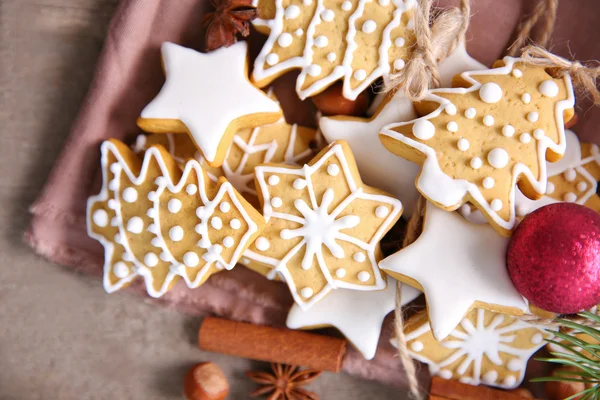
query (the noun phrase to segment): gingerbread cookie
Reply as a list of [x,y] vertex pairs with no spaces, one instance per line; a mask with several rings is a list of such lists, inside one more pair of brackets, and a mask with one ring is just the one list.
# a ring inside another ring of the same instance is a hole
[[408,350],[413,358],[427,364],[431,374],[447,379],[457,379],[464,383],[475,385],[482,384],[508,389],[515,388],[522,382],[529,358],[546,343],[544,339],[550,339],[554,336],[546,330],[551,327],[540,325],[532,325],[513,317],[479,309],[472,309],[446,339],[439,341],[432,335],[426,312],[421,312],[410,318],[406,325],[405,330]]
[[180,164],[193,157],[199,161],[211,179],[216,182],[218,177],[223,176],[253,205],[259,207],[258,199],[254,182],[254,169],[258,164],[273,163],[281,163],[289,165],[300,165],[309,160],[316,154],[316,149],[321,146],[317,130],[310,128],[287,123],[283,118],[276,123],[238,131],[234,136],[233,141],[221,166],[216,168],[210,167],[201,155],[190,138],[186,135],[160,134],[147,136],[141,135],[137,138],[134,148],[137,153],[143,151],[152,144],[162,144]]
[[570,77],[566,74],[561,78],[552,78],[543,68],[525,65],[520,59],[506,57],[496,68],[482,71],[465,72],[454,79],[454,89],[434,89],[423,101],[416,104],[417,114],[424,116],[412,121],[387,125],[380,131],[380,139],[389,150],[423,166],[416,182],[418,190],[436,205],[450,211],[469,201],[476,206],[497,231],[508,236],[516,226],[515,193],[517,184],[526,197],[537,199],[545,193],[547,180],[546,160],[557,161],[564,154],[566,146],[564,124],[573,116],[574,98]]
[[[414,183],[420,169],[418,165],[388,151],[377,137],[381,128],[393,122],[410,120],[417,117],[412,102],[405,97],[402,91],[398,91],[390,98],[383,99],[373,116],[369,119],[341,116],[320,118],[319,125],[325,139],[329,142],[337,140],[344,140],[348,142],[352,149],[363,180],[368,184],[387,191],[402,201],[404,208],[403,217],[407,218],[411,216],[419,195]],[[468,55],[462,44],[447,58],[440,63],[439,70],[442,87],[450,86],[453,76],[468,70],[484,69],[485,67]],[[393,170],[393,174],[388,173]]]
[[375,1],[358,0],[254,0],[259,12],[259,18],[252,22],[260,32],[270,35],[255,61],[252,80],[261,88],[291,69],[301,69],[295,89],[302,100],[317,94],[339,79],[343,80],[343,96],[352,100],[378,79],[403,68],[414,40],[412,17],[413,0],[381,0]]
[[471,309],[476,307],[514,315],[519,315],[529,311],[527,305],[512,283],[506,268],[506,255],[509,239],[497,234],[488,224],[472,224],[456,213],[447,212],[426,201],[422,233],[415,242],[381,261],[379,265],[382,270],[391,276],[414,287],[421,289],[425,294],[433,334],[439,341],[449,335]]
[[110,293],[128,285],[139,276],[143,277],[149,294],[154,297],[161,297],[181,276],[192,289],[200,286],[211,274],[226,269],[232,269],[248,245],[257,237],[264,226],[264,218],[222,177],[216,184],[210,181],[197,161],[188,161],[182,171],[163,147],[157,146],[149,147],[141,161],[125,144],[111,139],[101,145],[102,188],[99,194],[89,198],[87,209],[88,234],[99,241],[105,247],[104,288]]
[[331,144],[317,155],[309,164],[299,167],[280,165],[266,165],[255,168],[255,176],[259,197],[267,224],[264,232],[245,253],[242,263],[274,279],[279,274],[285,279],[296,302],[304,310],[308,309],[333,289],[340,288],[359,290],[380,290],[385,288],[386,284],[377,266],[381,254],[378,242],[400,217],[402,210],[401,202],[381,191],[364,185],[360,179],[354,159],[347,143],[340,141]]
[[240,129],[253,127],[275,122],[282,117],[280,106],[263,92],[252,85],[247,78],[247,44],[243,42],[205,54],[166,41],[161,47],[163,64],[166,75],[166,82],[157,97],[144,108],[137,124],[145,131],[155,133],[188,133],[211,167],[218,167],[222,164],[235,133]]

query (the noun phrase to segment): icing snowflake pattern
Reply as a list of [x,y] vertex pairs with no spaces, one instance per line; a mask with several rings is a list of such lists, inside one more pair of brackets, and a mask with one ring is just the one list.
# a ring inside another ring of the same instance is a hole
[[515,388],[522,382],[528,360],[538,349],[545,345],[545,340],[554,336],[546,330],[549,326],[531,325],[513,317],[480,309],[474,309],[467,314],[458,327],[454,329],[448,337],[439,342],[433,338],[427,319],[426,313],[417,314],[408,321],[405,332],[409,351],[412,357],[427,364],[431,374],[447,379],[457,379],[464,383],[474,385],[484,384],[507,389]]
[[252,21],[258,31],[270,35],[255,61],[252,79],[259,86],[264,86],[288,70],[296,68],[301,69],[295,89],[302,100],[317,94],[338,80],[343,79],[343,96],[352,100],[379,78],[388,76],[391,71],[402,69],[414,39],[411,20],[414,2],[410,0],[381,0],[377,1],[363,0],[316,0],[312,1],[284,0],[255,0],[254,5],[258,7],[261,18]]
[[267,276],[273,280],[279,273],[287,283],[298,305],[303,309],[307,309],[333,289],[342,288],[361,290],[381,290],[386,285],[377,266],[380,255],[378,242],[400,216],[402,209],[401,202],[364,185],[356,176],[356,165],[346,142],[334,142],[317,156],[311,163],[300,168],[269,165],[256,167],[255,173],[267,226],[263,234],[244,254],[250,263],[258,263],[269,269]]
[[[212,273],[233,268],[247,246],[258,234],[264,223],[262,217],[222,177],[216,185],[209,181],[205,173],[197,161],[191,160],[186,163],[183,173],[162,147],[150,147],[145,153],[141,163],[126,146],[117,141],[105,141],[101,147],[101,162],[103,174],[103,185],[100,193],[88,199],[88,234],[102,243],[105,249],[104,286],[107,292],[111,293],[127,285],[139,276],[143,277],[148,293],[154,297],[161,297],[181,276],[190,288],[199,287]],[[227,233],[221,229],[224,224],[230,224],[233,219],[237,221],[238,229]]]

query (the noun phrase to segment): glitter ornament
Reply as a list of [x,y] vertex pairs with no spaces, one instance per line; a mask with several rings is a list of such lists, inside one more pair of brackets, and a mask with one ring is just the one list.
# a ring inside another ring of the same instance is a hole
[[507,265],[509,274],[516,288],[531,304],[551,312],[569,314],[587,309],[600,303],[600,214],[584,206],[568,203],[555,203],[541,208],[530,214],[521,222],[510,241],[507,256]]

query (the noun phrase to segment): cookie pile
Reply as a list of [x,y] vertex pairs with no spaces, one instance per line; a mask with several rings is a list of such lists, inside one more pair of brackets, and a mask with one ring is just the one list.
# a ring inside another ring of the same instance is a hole
[[[600,152],[597,146],[581,142],[565,125],[574,115],[575,100],[570,78],[508,56],[489,68],[472,59],[461,45],[440,66],[441,88],[431,90],[423,100],[413,104],[401,92],[377,97],[360,118],[341,115],[319,118],[319,129],[288,123],[273,92],[261,90],[288,71],[297,70],[296,95],[303,99],[327,92],[334,83],[343,86],[326,99],[352,101],[404,67],[415,39],[413,17],[415,4],[409,0],[257,0],[254,27],[267,38],[248,75],[248,45],[235,39],[235,32],[249,33],[243,26],[225,35],[210,39],[211,52],[203,53],[168,42],[161,49],[166,80],[162,89],[140,114],[137,125],[148,134],[140,134],[130,147],[114,139],[101,144],[102,189],[88,200],[88,233],[105,248],[104,287],[111,293],[140,278],[153,298],[164,295],[181,277],[190,288],[199,288],[213,273],[244,267],[287,285],[294,300],[286,325],[294,330],[336,326],[368,360],[375,356],[384,317],[397,307],[409,303],[424,293],[426,308],[409,318],[405,330],[409,352],[415,359],[427,363],[432,374],[466,383],[514,388],[522,382],[529,357],[552,337],[552,326],[529,323],[519,318],[524,315],[554,315],[528,302],[513,284],[506,267],[506,251],[519,222],[540,207],[560,202],[577,203],[600,212],[597,182],[600,177]],[[384,255],[381,245],[390,229],[399,230],[401,216],[421,227],[413,243]],[[401,287],[401,301],[397,305],[396,290]]]

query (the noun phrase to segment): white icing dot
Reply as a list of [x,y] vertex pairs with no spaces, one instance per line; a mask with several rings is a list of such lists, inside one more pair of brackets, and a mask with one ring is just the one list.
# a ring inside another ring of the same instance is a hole
[[542,140],[545,134],[544,130],[539,128],[533,131],[533,135],[536,140]]
[[411,343],[411,350],[415,351],[416,352],[421,352],[424,348],[423,342],[416,340]]
[[118,189],[119,185],[119,180],[117,180],[116,178],[109,182],[108,187],[109,190],[115,191]]
[[498,84],[491,82],[483,84],[479,90],[479,96],[482,101],[486,103],[491,104],[496,103],[501,100],[503,94],[502,89]]
[[304,33],[303,29],[302,28],[298,28],[294,33],[298,37],[303,35]]
[[445,369],[438,371],[438,375],[442,378],[448,380],[452,378],[453,374],[450,370]]
[[359,281],[365,283],[363,282],[367,282],[370,278],[371,277],[370,273],[369,273],[365,271],[362,271],[358,273],[358,277],[357,275]]
[[300,294],[303,296],[301,297],[307,298],[311,297],[313,295],[313,291],[310,287],[306,287],[302,289],[301,288]]
[[512,75],[517,78],[519,78],[523,76],[523,72],[519,69],[515,69],[512,71]]
[[245,265],[248,265],[250,262],[251,261],[247,258],[243,257],[241,259],[241,263]]
[[567,192],[564,196],[563,198],[565,202],[569,202],[572,203],[577,201],[577,196],[575,193],[571,192]]
[[144,225],[143,221],[140,217],[136,216],[135,216],[131,218],[130,218],[127,223],[127,230],[135,234],[139,234],[143,231]]
[[391,0],[379,0],[379,3],[380,5],[385,7],[385,6],[389,5],[390,1]]
[[322,48],[326,47],[328,43],[328,39],[326,36],[322,35],[316,37],[314,41],[315,46]]
[[482,379],[484,383],[490,384],[495,383],[498,377],[498,372],[494,370],[491,370],[483,374]]
[[515,128],[511,125],[505,125],[502,129],[502,134],[506,137],[511,137],[513,136],[515,132]]
[[217,216],[213,216],[215,217],[212,217],[210,222],[212,227],[217,230],[220,230],[222,227],[223,226],[221,218]]
[[520,135],[519,139],[521,143],[526,144],[530,143],[531,139],[531,135],[529,133],[525,132]]
[[509,156],[505,149],[499,148],[493,148],[488,154],[487,159],[491,166],[498,169],[503,168],[507,165],[509,160]]
[[405,66],[405,61],[402,59],[399,58],[394,61],[394,69],[396,70],[400,70],[404,68]]
[[381,205],[382,206],[378,206],[375,211],[376,217],[381,218],[385,218],[389,213],[389,209],[385,206]]
[[335,273],[338,278],[342,278],[346,276],[346,270],[342,268],[338,268],[335,272]]
[[522,369],[523,363],[517,358],[513,358],[508,362],[507,367],[509,370],[514,372],[519,371]]
[[543,340],[543,336],[542,334],[538,332],[532,336],[531,341],[534,344],[541,344]]
[[332,10],[328,9],[326,9],[321,13],[321,17],[323,21],[330,22],[335,18],[335,14]]
[[507,376],[503,381],[503,386],[510,388],[514,387],[517,382],[516,379],[516,377],[511,375],[512,376]]
[[466,118],[471,119],[475,118],[477,112],[475,108],[467,108],[464,114]]
[[269,240],[262,236],[255,241],[255,246],[258,250],[263,251],[269,250],[270,246]]
[[229,224],[232,229],[237,230],[241,228],[241,222],[237,219],[235,218],[231,220]]
[[308,6],[312,4],[312,0],[303,0],[303,5]]
[[157,247],[161,247],[161,240],[157,237],[153,238],[152,238],[151,242],[152,246]]
[[222,211],[224,213],[228,212],[230,209],[231,208],[230,203],[225,201],[226,202],[222,202],[219,207],[220,211]]
[[351,10],[352,6],[352,3],[349,1],[347,0],[343,2],[341,6],[342,10],[347,11]]
[[503,204],[501,200],[499,199],[493,199],[491,203],[490,204],[491,209],[496,212],[501,210],[503,206]]
[[154,253],[148,252],[150,253],[145,254],[144,259],[144,264],[149,267],[153,267],[157,265],[159,261],[159,260],[158,256]]
[[205,237],[204,237],[197,242],[197,246],[204,249],[208,249],[211,245],[211,243],[209,239]]
[[522,102],[525,104],[529,104],[531,101],[531,95],[528,93],[524,93],[521,97]]
[[445,106],[445,112],[449,115],[454,115],[457,113],[457,109],[455,105],[451,103],[450,103]]
[[447,130],[453,133],[457,132],[458,130],[458,125],[456,121],[450,121],[449,123],[448,121],[447,127],[446,125]]
[[363,262],[366,260],[366,257],[364,253],[362,252],[357,252],[353,254],[353,257],[354,261],[362,263]]
[[300,9],[298,6],[294,5],[291,5],[287,7],[285,11],[285,18],[288,19],[293,19],[297,18],[300,14]]
[[147,230],[148,231],[155,234],[157,233],[156,225],[153,223],[152,223],[148,225]]
[[172,258],[169,254],[165,252],[161,252],[159,256],[162,261],[168,262],[172,260]]
[[331,176],[336,176],[339,174],[340,170],[339,166],[336,164],[330,164],[327,168],[327,173]]
[[315,77],[321,74],[322,70],[322,68],[318,65],[316,64],[312,64],[308,67],[307,72],[310,76],[311,76]]
[[138,193],[136,189],[132,187],[128,187],[124,189],[122,196],[124,201],[129,202],[127,203],[132,203],[136,201],[138,197]]
[[155,191],[151,191],[149,192],[148,192],[147,196],[148,200],[153,201],[155,201],[157,197],[157,195]]
[[280,179],[277,175],[271,175],[268,179],[268,184],[272,186],[277,185],[279,183]]
[[418,139],[423,140],[427,140],[433,137],[435,133],[435,126],[429,120],[421,119],[416,121],[413,125],[412,130],[413,135]]
[[543,96],[551,98],[558,96],[559,88],[555,81],[554,81],[550,79],[543,82],[539,85],[538,89]]
[[473,169],[477,170],[478,169],[482,166],[482,161],[479,157],[475,157],[470,160],[470,165]]
[[156,178],[154,182],[157,186],[162,186],[166,185],[166,178],[160,176]]
[[194,184],[190,184],[186,186],[186,193],[189,195],[193,195],[197,193],[197,186]]
[[114,238],[114,242],[117,243],[121,243],[121,236],[118,232],[117,234],[115,234]]
[[463,204],[460,208],[460,210],[459,211],[462,216],[466,218],[472,214],[470,206],[467,204]]
[[93,213],[92,218],[94,224],[100,227],[106,227],[108,224],[108,214],[105,210],[101,209],[98,209]]
[[487,177],[485,178],[484,178],[482,183],[484,188],[489,189],[493,188],[495,184],[495,180],[491,177]]
[[293,186],[295,188],[293,189],[300,190],[304,189],[307,185],[307,184],[306,180],[302,179],[297,179],[293,182]]
[[494,125],[494,120],[493,116],[489,115],[485,115],[483,119],[483,124],[489,127]]
[[575,169],[571,168],[570,168],[566,170],[563,175],[568,182],[571,182],[575,180],[577,176],[577,173]]
[[183,239],[184,233],[183,228],[180,226],[176,225],[169,230],[169,235],[170,239],[176,242],[180,241]]
[[199,263],[200,260],[198,255],[194,252],[189,251],[191,252],[186,252],[183,257],[183,263],[188,267],[196,267]]
[[395,39],[394,44],[397,47],[403,47],[405,44],[405,39],[403,37],[399,37]]
[[460,138],[457,143],[457,146],[460,151],[465,151],[469,149],[470,144],[468,140],[464,138]]
[[230,236],[226,236],[223,240],[223,245],[225,248],[229,248],[233,246],[234,244],[234,239]]
[[[586,190],[587,190],[588,186],[586,182],[582,181],[578,183],[576,187],[578,191],[582,192]],[[550,184],[549,182],[548,185]]]
[[555,191],[555,186],[552,182],[548,182],[547,185],[546,194],[550,195],[551,194]]
[[175,198],[174,198],[170,200],[169,201],[167,207],[169,212],[174,214],[175,213],[179,212],[181,210],[182,204],[180,200]]
[[120,279],[126,278],[129,274],[129,269],[125,263],[121,261],[119,261],[113,265],[113,272],[116,277]]
[[327,57],[328,61],[333,62],[335,61],[337,57],[335,53],[333,52],[331,52],[327,54]]
[[272,66],[278,63],[279,59],[279,57],[278,55],[274,53],[271,53],[267,55],[266,60],[267,64],[268,64]]
[[365,33],[369,34],[375,31],[377,24],[374,20],[368,20],[364,22],[362,26],[362,31]]
[[114,162],[116,163],[112,163],[109,168],[111,169],[109,170],[115,174],[119,171],[122,169],[121,168],[118,163]]
[[114,217],[113,217],[110,222],[111,226],[118,226],[119,222],[118,218]]
[[367,75],[365,70],[363,69],[359,69],[355,71],[353,75],[354,79],[359,80],[357,81],[362,81],[367,78],[366,77]]
[[292,35],[286,32],[284,32],[279,36],[277,41],[279,45],[283,48],[287,48],[288,47],[292,44],[293,40],[293,39]]
[[281,207],[283,202],[282,202],[281,198],[277,197],[275,197],[271,199],[271,205],[274,209],[275,208]]
[[147,210],[147,213],[146,213],[149,218],[155,218],[156,214],[156,209],[152,208],[151,208]]
[[527,114],[527,119],[528,121],[533,123],[538,121],[539,117],[539,114],[536,112],[531,112]]

